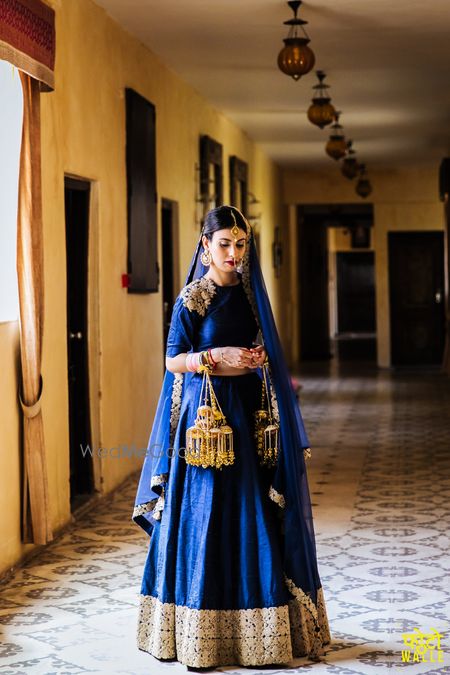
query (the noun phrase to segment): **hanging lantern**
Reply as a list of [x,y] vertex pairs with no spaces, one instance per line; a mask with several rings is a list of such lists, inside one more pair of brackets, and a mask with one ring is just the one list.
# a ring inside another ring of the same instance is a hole
[[341,167],[341,172],[343,176],[351,180],[357,176],[359,170],[359,166],[355,156],[354,155],[356,154],[352,147],[353,140],[349,140],[347,143],[347,156],[343,160]]
[[359,168],[360,176],[357,182],[355,189],[356,193],[363,198],[365,198],[371,194],[372,190],[372,186],[368,178],[366,168],[364,164],[361,164]]
[[347,149],[347,145],[345,137],[343,133],[343,127],[339,123],[340,112],[335,112],[335,123],[331,127],[332,131],[329,139],[326,145],[326,151],[329,156],[336,160],[338,160],[345,156]]
[[316,73],[319,83],[314,85],[313,89],[316,92],[313,97],[312,102],[307,112],[307,115],[310,122],[322,129],[326,126],[332,123],[336,113],[334,106],[330,103],[331,99],[327,96],[326,91],[329,87],[323,82],[326,76],[324,72],[320,70],[316,71]]
[[[303,27],[307,22],[297,17],[298,8],[301,4],[301,0],[288,0],[288,4],[294,13],[294,18],[283,23],[290,26],[288,37],[283,40],[285,45],[280,52],[278,56],[278,65],[281,71],[286,74],[297,80],[303,75],[307,74],[314,66],[315,62],[315,55],[308,45],[310,40]],[[301,32],[299,35],[299,28]]]

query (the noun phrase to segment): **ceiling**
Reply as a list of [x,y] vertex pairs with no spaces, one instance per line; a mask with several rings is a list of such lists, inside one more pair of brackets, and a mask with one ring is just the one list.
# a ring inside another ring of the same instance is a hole
[[[310,23],[306,26],[316,58],[315,68],[325,69],[333,103],[342,113],[341,119],[347,138],[352,138],[360,160],[370,165],[389,166],[408,163],[438,163],[450,150],[450,0],[436,0],[426,3],[415,0],[311,0],[301,5],[299,15]],[[121,25],[145,44],[165,63],[244,130],[281,166],[324,167],[334,162],[323,153],[329,132],[310,125],[306,116],[316,78],[313,71],[296,82],[277,69],[276,58],[288,29],[282,22],[293,15],[286,2],[276,0],[95,0]]]

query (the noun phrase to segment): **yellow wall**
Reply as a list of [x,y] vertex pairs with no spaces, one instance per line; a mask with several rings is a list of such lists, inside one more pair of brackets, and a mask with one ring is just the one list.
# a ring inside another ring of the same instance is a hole
[[[402,230],[444,230],[443,209],[438,197],[438,166],[424,166],[420,168],[402,167],[373,170],[369,171],[374,191],[366,201],[374,204],[374,228],[372,236],[372,245],[375,255],[376,307],[378,363],[379,367],[389,367],[391,362],[390,350],[388,254],[388,232]],[[355,203],[362,201],[354,192],[354,183],[342,177],[337,167],[324,171],[284,170],[282,179],[283,183],[283,201],[290,206],[291,231],[295,229],[295,205],[302,204]],[[293,285],[294,299],[291,305],[297,310],[293,322],[298,323],[298,289]],[[294,362],[298,359],[298,345],[294,345],[291,357]],[[295,265],[296,247],[291,248],[291,263]],[[340,239],[336,244],[340,246],[344,244]]]
[[[261,246],[263,269],[277,320],[282,323],[285,309],[280,299],[280,282],[272,277],[271,248],[273,226],[280,223],[280,171],[247,136],[160,62],[149,50],[127,33],[90,0],[52,1],[56,14],[57,53],[54,92],[42,95],[42,163],[45,275],[45,318],[43,354],[43,412],[50,491],[51,521],[56,531],[70,520],[68,408],[66,342],[66,288],[64,200],[64,174],[92,180],[90,263],[90,351],[93,398],[94,437],[104,449],[132,443],[145,448],[160,387],[163,359],[161,294],[129,295],[121,287],[121,274],[126,271],[126,207],[124,87],[132,87],[155,104],[157,115],[157,178],[159,199],[168,198],[179,202],[180,234],[180,278],[183,282],[199,229],[195,222],[195,184],[199,134],[208,134],[224,145],[225,201],[229,198],[228,156],[234,154],[249,163],[250,189],[262,201]],[[0,453],[0,505],[2,541],[0,571],[14,564],[29,547],[20,542],[19,420],[17,408],[17,323],[0,324],[0,351],[4,364],[0,394],[0,405],[7,424],[0,429],[0,445],[8,450]],[[97,463],[96,484],[102,492],[111,490],[141,465],[142,459],[103,459]]]

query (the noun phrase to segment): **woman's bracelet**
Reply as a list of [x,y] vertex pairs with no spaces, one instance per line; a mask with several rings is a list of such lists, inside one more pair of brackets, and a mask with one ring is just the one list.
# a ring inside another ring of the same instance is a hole
[[215,370],[217,363],[213,358],[210,349],[200,352],[195,352],[187,354],[186,359],[186,367],[189,372],[197,372],[201,366],[208,366]]
[[186,367],[189,373],[190,372],[196,372],[199,366],[199,358],[200,354],[198,353],[189,353],[186,357]]

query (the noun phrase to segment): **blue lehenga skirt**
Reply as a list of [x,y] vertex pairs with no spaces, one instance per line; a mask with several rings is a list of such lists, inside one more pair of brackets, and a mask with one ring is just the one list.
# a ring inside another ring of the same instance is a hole
[[[141,587],[137,646],[160,659],[176,659],[187,666],[202,667],[233,664],[258,665],[287,662],[311,651],[310,641],[313,629],[305,605],[296,600],[286,583],[282,561],[282,525],[279,506],[269,498],[271,471],[259,464],[253,433],[254,429],[253,415],[261,401],[261,380],[256,373],[237,376],[212,376],[211,381],[228,423],[233,428],[235,461],[221,470],[193,466],[186,463],[183,452],[186,442],[186,431],[194,422],[199,401],[202,379],[200,375],[193,375],[183,399],[173,445],[173,452],[161,516],[151,536]],[[329,635],[323,596],[319,588],[319,616],[323,633]]]

